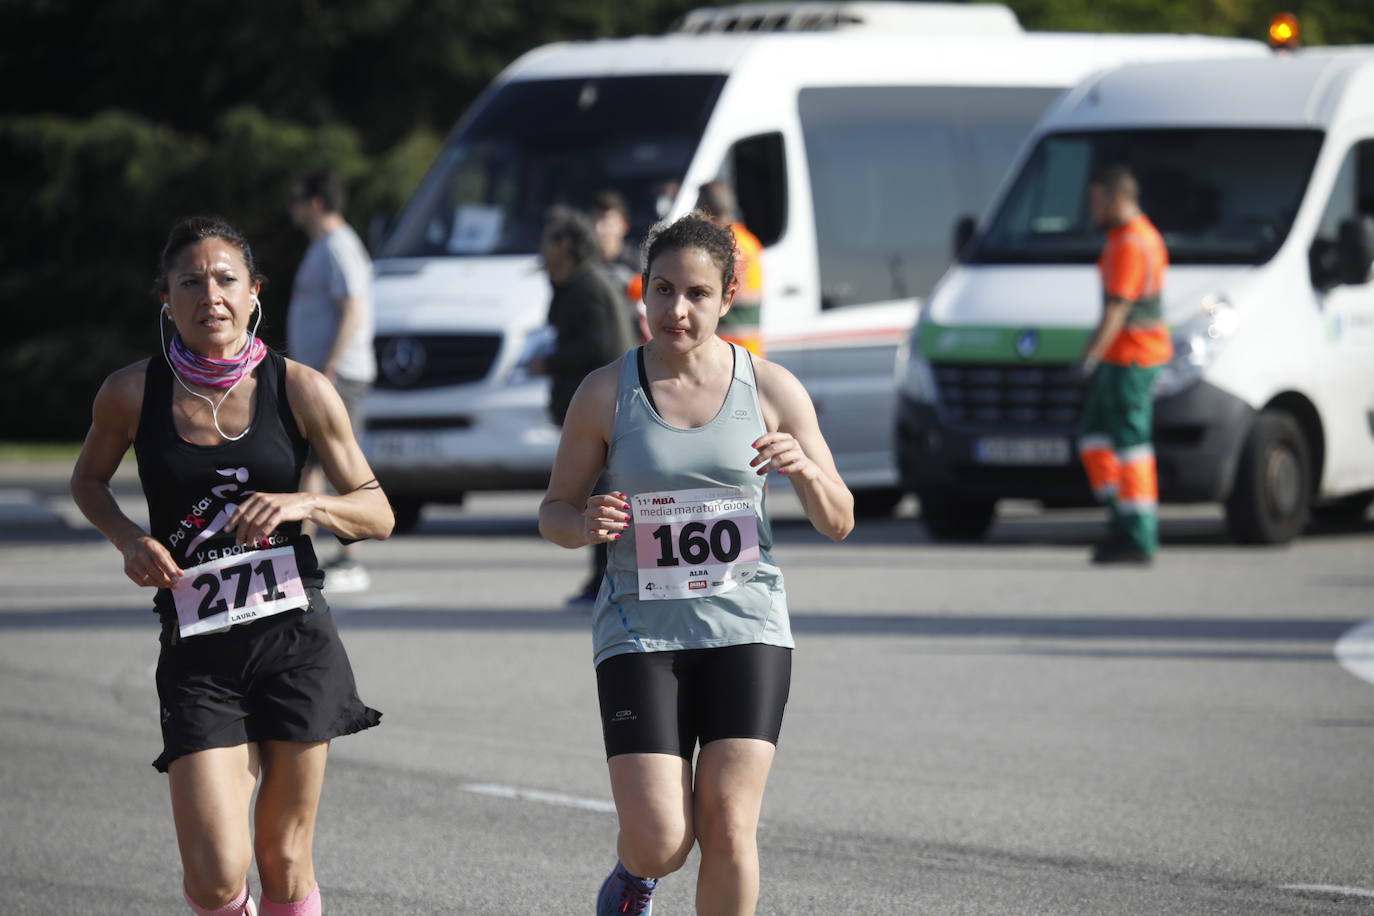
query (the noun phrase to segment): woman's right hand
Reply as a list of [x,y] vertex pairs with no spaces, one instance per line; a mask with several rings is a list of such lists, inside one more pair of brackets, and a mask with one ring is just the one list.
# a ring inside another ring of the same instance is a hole
[[629,527],[631,518],[628,496],[618,491],[607,494],[599,494],[589,497],[586,502],[583,514],[588,544],[607,543],[616,540]]
[[124,573],[137,585],[146,587],[165,588],[175,587],[184,574],[163,545],[150,535],[145,534],[131,539],[120,546],[124,561]]

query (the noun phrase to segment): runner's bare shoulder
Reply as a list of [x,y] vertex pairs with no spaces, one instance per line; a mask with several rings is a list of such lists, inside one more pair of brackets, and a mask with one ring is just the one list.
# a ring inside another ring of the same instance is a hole
[[115,371],[108,376],[96,397],[96,408],[116,411],[122,414],[132,410],[136,415],[141,407],[144,392],[146,375],[149,359],[145,358]]

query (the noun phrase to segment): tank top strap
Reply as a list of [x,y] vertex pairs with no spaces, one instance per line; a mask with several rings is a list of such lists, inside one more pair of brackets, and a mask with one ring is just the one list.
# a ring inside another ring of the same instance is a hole
[[[734,382],[739,384],[732,385],[733,389],[743,389],[747,392],[746,396],[761,425],[766,429],[766,424],[763,419],[764,415],[760,398],[752,353],[746,348],[738,344],[731,343],[735,352],[734,367],[735,365]],[[732,391],[732,396],[738,396],[737,391]]]
[[300,430],[288,398],[286,359],[279,353],[270,350],[267,356],[260,365],[265,371],[260,372],[258,384],[267,386],[267,398],[263,403],[269,402],[275,405],[278,417],[284,431],[295,448],[302,448],[308,445]]
[[155,442],[159,434],[175,432],[170,429],[171,419],[170,407],[173,378],[171,372],[164,359],[150,356],[145,372],[144,386],[137,429],[135,435],[135,442]]
[[621,426],[622,422],[629,418],[636,400],[643,399],[647,397],[642,391],[640,379],[640,367],[643,349],[642,345],[631,349],[621,356],[615,410],[613,421],[613,432]]

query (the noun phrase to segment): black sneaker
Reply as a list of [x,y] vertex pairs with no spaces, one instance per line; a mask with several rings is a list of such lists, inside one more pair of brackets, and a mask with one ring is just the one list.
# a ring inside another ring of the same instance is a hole
[[1129,565],[1148,566],[1152,564],[1154,559],[1153,554],[1144,551],[1130,543],[1119,540],[1108,540],[1097,545],[1093,550],[1091,557],[1091,563],[1098,565]]
[[565,611],[590,615],[595,607],[597,596],[597,590],[583,590],[565,600]]

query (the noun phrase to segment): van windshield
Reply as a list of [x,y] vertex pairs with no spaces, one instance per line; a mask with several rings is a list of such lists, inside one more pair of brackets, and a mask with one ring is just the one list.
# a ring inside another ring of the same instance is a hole
[[645,231],[658,217],[658,199],[667,192],[675,194],[725,79],[719,75],[679,75],[515,81],[502,85],[482,102],[474,117],[448,143],[380,250],[381,257],[464,256],[537,253],[547,208],[560,203],[584,209],[600,190],[619,190],[631,209],[632,237]]
[[1142,209],[1161,232],[1172,263],[1261,264],[1272,258],[1285,240],[1302,199],[1323,136],[1317,130],[1201,129],[1137,130],[1050,134],[1040,140],[986,229],[964,255],[968,263],[1092,263],[1100,256],[1105,234],[1093,224],[1088,211],[1087,183],[1094,170],[1115,164],[1129,167],[1140,183]]

